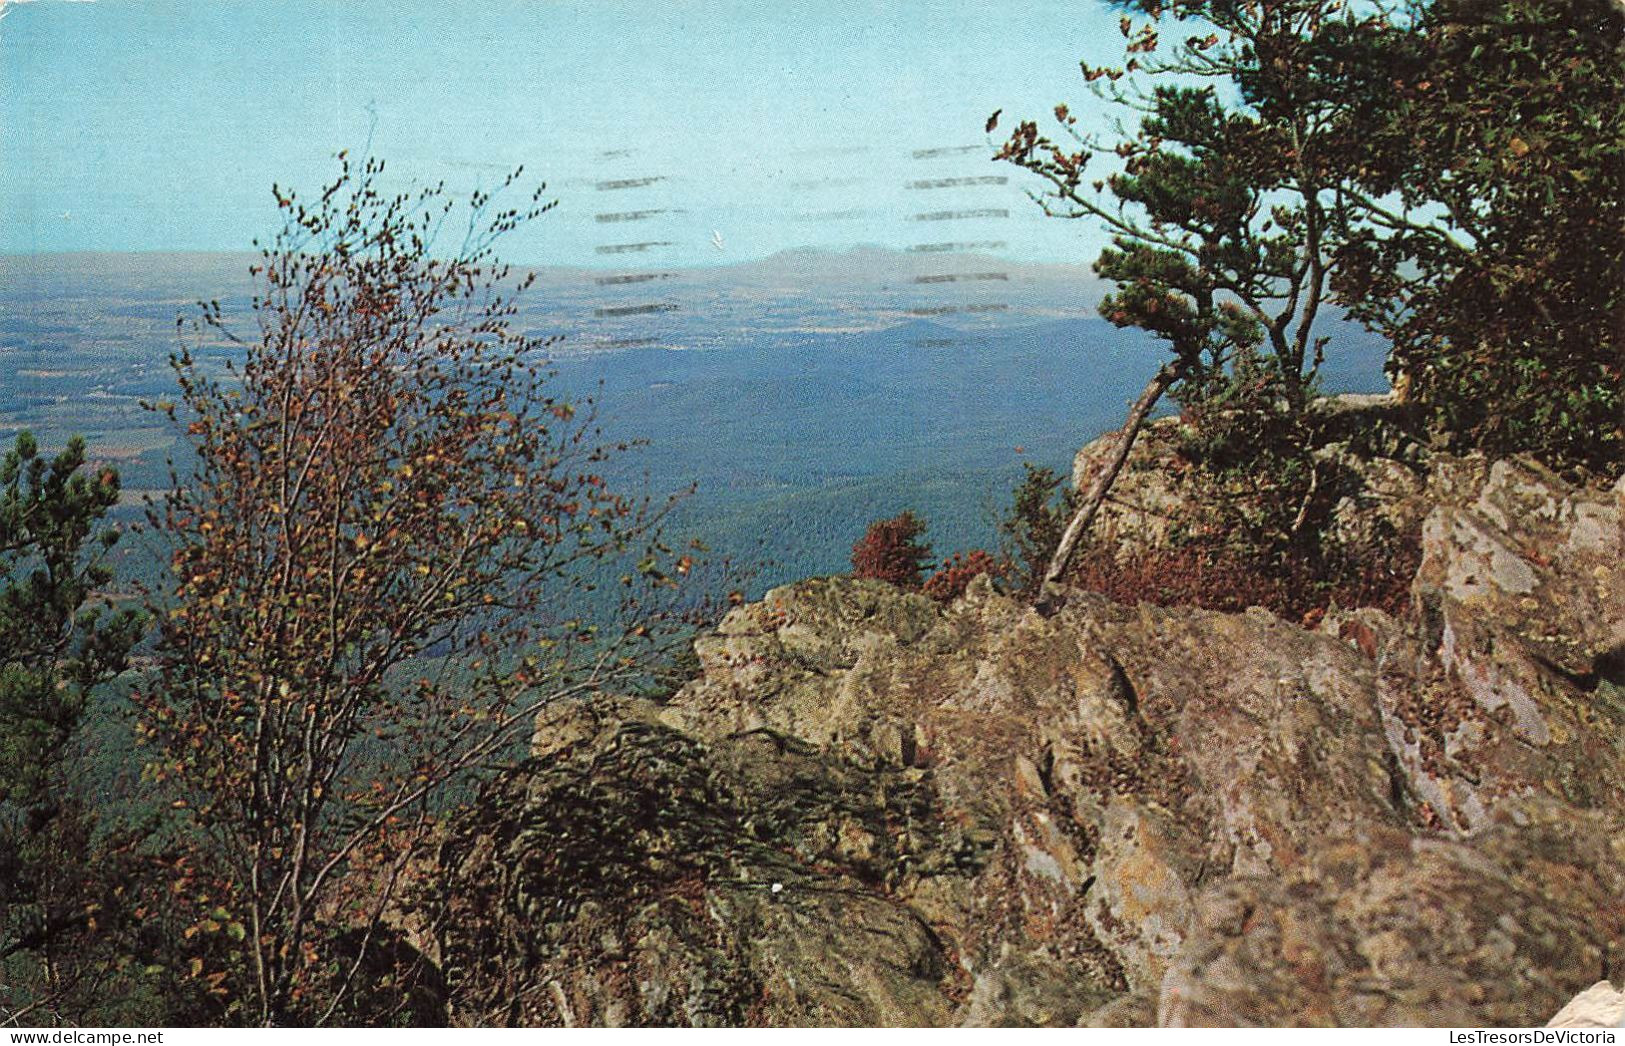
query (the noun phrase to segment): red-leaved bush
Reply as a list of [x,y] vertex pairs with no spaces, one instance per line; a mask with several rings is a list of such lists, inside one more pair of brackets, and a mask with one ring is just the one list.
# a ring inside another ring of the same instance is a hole
[[896,517],[871,523],[863,537],[852,548],[853,576],[883,580],[902,588],[919,589],[931,555],[930,544],[920,540],[927,529],[926,523],[911,511],[905,511]]
[[1006,566],[985,550],[974,549],[967,552],[956,553],[941,565],[924,583],[921,589],[923,594],[941,603],[949,603],[963,595],[970,581],[980,574],[988,574],[997,579],[1007,574]]

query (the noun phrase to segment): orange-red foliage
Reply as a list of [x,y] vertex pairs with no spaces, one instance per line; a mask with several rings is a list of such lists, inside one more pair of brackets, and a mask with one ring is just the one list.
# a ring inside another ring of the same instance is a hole
[[927,528],[926,523],[909,510],[896,517],[871,523],[863,537],[853,545],[852,564],[854,577],[880,579],[908,590],[921,588],[924,571],[932,554],[929,544],[920,540]]
[[1385,561],[1330,565],[1292,556],[1272,568],[1221,550],[1199,547],[1143,552],[1118,559],[1110,549],[1093,549],[1080,556],[1069,581],[1079,587],[1123,603],[1147,602],[1162,606],[1192,606],[1233,613],[1258,605],[1285,619],[1312,627],[1333,602],[1342,607],[1375,607],[1397,615],[1408,608],[1411,580],[1420,561],[1420,545],[1414,538],[1399,545]]
[[996,578],[1001,577],[1007,572],[1006,566],[985,550],[974,549],[967,552],[956,553],[941,565],[923,584],[921,592],[940,603],[947,603],[962,596],[971,580],[980,574],[989,574]]

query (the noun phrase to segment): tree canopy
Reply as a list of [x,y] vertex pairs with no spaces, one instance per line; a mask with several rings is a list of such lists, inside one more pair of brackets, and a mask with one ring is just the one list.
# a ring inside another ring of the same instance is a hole
[[[1222,465],[1289,477],[1312,493],[1315,463],[1303,459],[1302,419],[1329,344],[1328,306],[1335,306],[1391,339],[1389,370],[1400,395],[1417,404],[1439,442],[1496,453],[1532,452],[1550,464],[1611,478],[1625,469],[1622,336],[1625,332],[1625,146],[1616,130],[1625,114],[1624,12],[1606,0],[1414,0],[1398,5],[1319,0],[1138,0],[1122,5],[1126,61],[1119,67],[1081,69],[1091,91],[1120,117],[1115,135],[1085,134],[1068,104],[1056,105],[1050,130],[1020,120],[995,154],[1040,178],[1034,197],[1049,215],[1095,221],[1112,235],[1094,268],[1116,285],[1099,306],[1111,323],[1141,328],[1165,343],[1172,357],[1147,387],[1061,538],[1046,579],[1058,580],[1122,465],[1141,425],[1165,392],[1177,398]],[[1273,497],[1286,503],[1300,496],[1289,481]]]
[[[159,596],[158,674],[136,694],[156,781],[170,789],[196,843],[184,864],[191,924],[193,978],[210,984],[230,1021],[321,1023],[353,1017],[365,983],[410,950],[395,948],[383,917],[460,780],[507,756],[542,704],[587,694],[641,672],[653,611],[594,623],[588,597],[623,559],[628,594],[687,570],[658,541],[655,506],[612,490],[600,467],[619,447],[598,444],[589,404],[562,401],[550,391],[545,340],[514,323],[518,300],[535,279],[493,259],[498,239],[550,209],[538,192],[517,208],[502,207],[500,192],[476,193],[462,208],[438,186],[392,196],[381,191],[382,163],[341,159],[341,174],[310,203],[291,190],[274,190],[287,222],[252,270],[260,285],[241,366],[218,378],[184,347],[173,358],[180,402],[165,405],[191,453],[150,520],[171,547],[172,586]],[[236,340],[230,317],[209,302],[200,328]],[[447,222],[462,226],[450,245],[435,238]],[[422,969],[390,971],[398,986]]]

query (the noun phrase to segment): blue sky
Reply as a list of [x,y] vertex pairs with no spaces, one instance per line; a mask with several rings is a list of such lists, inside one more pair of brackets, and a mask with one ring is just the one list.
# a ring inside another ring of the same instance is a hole
[[[662,265],[716,264],[802,246],[907,245],[932,240],[1006,241],[1008,257],[1088,262],[1100,242],[1082,223],[1043,219],[1023,196],[1024,172],[987,161],[987,151],[914,154],[986,142],[982,124],[992,110],[1039,117],[1058,101],[1086,103],[1077,61],[1108,62],[1121,55],[1116,13],[1097,2],[723,0],[427,3],[420,0],[90,0],[13,0],[0,20],[0,252],[240,250],[276,224],[269,185],[317,188],[331,173],[336,149],[360,149],[373,125],[373,149],[398,176],[468,188],[494,183],[514,164],[547,181],[561,208],[504,249],[512,260],[536,264],[625,265],[625,258],[597,249],[621,242],[656,241]],[[916,183],[998,176],[1009,182],[921,189]],[[919,215],[1000,210],[1011,216],[933,220]],[[658,181],[611,190],[594,186],[645,179]]]

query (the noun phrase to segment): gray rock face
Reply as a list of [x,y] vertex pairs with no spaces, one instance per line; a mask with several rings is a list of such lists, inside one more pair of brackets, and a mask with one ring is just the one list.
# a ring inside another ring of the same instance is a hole
[[1608,981],[1602,981],[1576,996],[1548,1022],[1547,1026],[1555,1028],[1603,1028],[1616,1027],[1625,1028],[1625,991],[1615,988]]
[[1417,616],[1409,635],[1391,635],[1377,657],[1381,673],[1379,696],[1389,741],[1412,787],[1451,832],[1470,833],[1488,824],[1495,809],[1509,797],[1545,794],[1578,807],[1625,811],[1625,493],[1566,493],[1557,479],[1528,463],[1446,462],[1435,474],[1436,506],[1424,524],[1423,561],[1412,590]]
[[1365,826],[1325,844],[1308,865],[1283,877],[1237,877],[1204,894],[1187,945],[1162,983],[1159,1018],[1163,1025],[1528,1026],[1557,1009],[1587,975],[1614,958],[1625,931],[1624,822],[1546,806],[1528,810],[1466,842]]
[[[1326,543],[1357,555],[1382,547],[1390,534],[1415,533],[1430,506],[1426,467],[1432,455],[1407,434],[1406,407],[1390,395],[1341,395],[1313,400],[1307,434],[1322,489],[1336,492],[1326,523]],[[1091,529],[1091,540],[1122,555],[1169,548],[1201,518],[1202,488],[1195,468],[1179,451],[1184,430],[1178,417],[1165,417],[1148,423],[1132,449],[1110,498],[1102,507]],[[1085,488],[1114,444],[1110,434],[1084,446],[1074,458],[1071,480],[1075,489]]]
[[729,615],[696,645],[703,673],[664,702],[612,700],[556,708],[539,720],[533,760],[490,788],[478,813],[449,836],[440,864],[455,890],[432,942],[466,1023],[859,1025],[1540,1024],[1625,955],[1625,707],[1621,697],[1621,493],[1576,492],[1531,466],[1445,463],[1434,478],[1413,619],[1343,611],[1311,633],[1267,615],[1123,606],[1080,593],[1049,619],[996,593],[984,578],[948,608],[877,582],[819,578],[779,589]]

